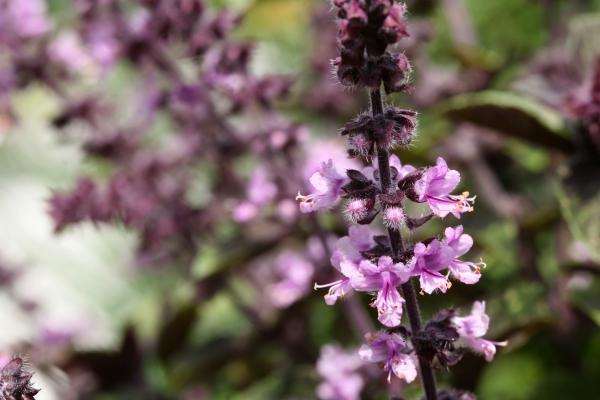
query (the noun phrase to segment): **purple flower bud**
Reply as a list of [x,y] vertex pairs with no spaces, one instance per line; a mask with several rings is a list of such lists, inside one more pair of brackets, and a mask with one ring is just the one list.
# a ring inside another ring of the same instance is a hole
[[383,56],[380,62],[379,66],[381,76],[386,93],[391,93],[404,91],[408,85],[408,78],[412,68],[408,59],[404,54],[400,53],[396,54]]
[[397,231],[401,229],[405,225],[406,221],[406,215],[402,207],[392,206],[393,207],[388,207],[384,209],[383,216],[383,221],[386,227]]
[[370,201],[366,199],[361,199],[359,198],[350,200],[346,205],[344,210],[344,214],[350,222],[355,223],[362,220],[368,216],[371,208],[372,210],[372,204],[369,208]]
[[392,44],[400,40],[401,38],[409,36],[407,29],[407,23],[405,19],[406,7],[405,3],[394,3],[390,8],[388,14],[383,23],[381,35],[382,35],[388,43]]
[[8,400],[34,400],[35,396],[39,391],[38,389],[34,389],[30,383],[33,373],[27,371],[24,362],[21,358],[16,357],[11,359],[8,363],[2,366],[0,373],[0,398]]

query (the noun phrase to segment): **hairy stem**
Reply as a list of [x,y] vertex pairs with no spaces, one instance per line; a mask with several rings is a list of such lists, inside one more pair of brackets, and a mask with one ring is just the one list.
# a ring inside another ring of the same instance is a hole
[[[414,334],[421,330],[421,319],[419,307],[415,291],[411,281],[409,281],[402,285],[402,290],[404,295],[406,308],[409,319],[411,330]],[[437,393],[435,379],[432,368],[429,362],[420,355],[417,348],[422,381],[427,400],[437,400]],[[391,185],[391,173],[389,163],[389,153],[387,149],[377,147],[378,169],[383,193],[387,193],[390,189]],[[402,237],[400,232],[392,229],[388,229],[388,234],[392,251],[392,255],[395,260],[398,260],[400,254],[404,249]],[[381,93],[381,88],[370,90],[371,107],[373,116],[379,115],[383,113],[383,103]]]

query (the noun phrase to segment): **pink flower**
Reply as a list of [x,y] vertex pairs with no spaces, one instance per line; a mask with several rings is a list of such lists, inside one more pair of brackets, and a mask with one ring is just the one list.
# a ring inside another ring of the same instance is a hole
[[323,382],[317,387],[317,396],[323,400],[359,400],[361,391],[364,385],[364,380],[357,371],[364,364],[355,351],[348,352],[335,345],[326,345],[321,349],[321,353],[316,368],[319,375],[323,378]]
[[[430,294],[437,290],[445,293],[451,284],[447,276],[451,274],[455,278],[465,284],[472,284],[477,283],[481,275],[480,269],[486,265],[482,262],[476,263],[461,260],[458,258],[469,251],[473,244],[473,240],[471,236],[463,233],[463,226],[458,226],[454,228],[448,227],[445,231],[445,238],[441,241],[435,239],[426,245],[422,243],[417,243],[414,248],[414,258],[411,260],[413,276],[419,276],[420,280],[421,290],[426,293]],[[448,268],[448,273],[445,275],[440,272]]]
[[458,280],[466,284],[473,284],[478,282],[481,276],[480,267],[485,267],[485,263],[476,263],[460,260],[459,257],[467,253],[471,248],[473,244],[473,240],[471,236],[463,233],[463,226],[458,226],[454,228],[450,227],[446,228],[443,243],[454,251],[454,256],[449,265],[449,269],[452,275]]
[[490,319],[485,312],[485,302],[479,301],[473,304],[472,310],[470,315],[463,317],[453,317],[452,321],[458,332],[462,341],[475,352],[484,355],[486,361],[491,362],[496,352],[496,346],[504,346],[508,343],[506,341],[500,342],[491,341],[481,338],[488,331]]
[[385,256],[379,257],[377,265],[368,260],[361,261],[359,265],[359,271],[362,276],[361,280],[350,281],[353,287],[357,291],[377,292],[377,296],[372,305],[378,309],[378,320],[387,327],[395,327],[400,325],[404,300],[398,291],[397,286],[408,281],[411,274],[411,268],[401,263],[394,263],[391,257]]
[[311,176],[309,180],[314,189],[312,193],[308,195],[304,195],[298,194],[297,198],[300,202],[300,210],[304,213],[308,213],[333,207],[340,199],[342,192],[342,186],[349,180],[339,173],[334,166],[333,162],[330,158],[327,162],[323,162],[320,169]]
[[447,276],[442,275],[440,271],[447,268],[454,257],[454,251],[449,247],[438,240],[434,240],[427,245],[421,243],[417,243],[414,248],[414,257],[411,263],[413,268],[412,272],[414,276],[419,276],[421,290],[426,293],[431,294],[437,289],[445,293],[450,286]]
[[384,370],[388,372],[388,381],[391,380],[392,374],[409,383],[413,381],[417,375],[417,369],[414,357],[410,354],[412,350],[409,348],[407,342],[398,334],[381,331],[376,333],[370,333],[365,336],[367,344],[362,345],[359,351],[359,355],[364,361],[384,364]]
[[449,169],[444,159],[440,157],[437,160],[436,166],[428,168],[420,179],[415,183],[414,188],[420,202],[427,202],[432,212],[436,215],[443,218],[451,212],[456,218],[460,218],[461,213],[473,211],[472,207],[475,197],[469,197],[468,191],[458,196],[449,194],[458,186],[460,179],[460,175],[458,171]]
[[358,264],[363,258],[360,253],[368,250],[374,246],[376,242],[372,239],[375,233],[369,226],[363,225],[354,225],[349,228],[347,236],[340,238],[337,242],[332,257],[332,262],[335,266],[337,259],[346,258]]
[[363,259],[361,252],[365,251],[374,246],[373,233],[368,226],[360,225],[356,225],[349,228],[349,235],[341,238],[336,243],[331,258],[331,263],[342,275],[341,279],[331,283],[322,285],[315,284],[315,289],[324,288],[330,288],[326,296],[325,294],[325,300],[328,305],[332,305],[336,303],[337,299],[352,291],[354,286],[361,284],[364,280],[364,276],[359,269],[359,264]]

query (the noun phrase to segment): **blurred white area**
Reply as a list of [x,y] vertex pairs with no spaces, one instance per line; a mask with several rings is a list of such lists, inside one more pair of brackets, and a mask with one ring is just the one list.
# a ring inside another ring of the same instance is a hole
[[[53,224],[47,213],[47,201],[53,188],[70,188],[81,167],[81,156],[73,145],[63,144],[47,122],[56,110],[51,98],[41,89],[30,89],[17,98],[14,105],[19,116],[18,123],[9,130],[0,144],[0,256],[8,265],[17,267],[22,273],[16,284],[16,292],[19,298],[33,301],[40,306],[35,313],[24,313],[8,294],[0,291],[0,351],[9,351],[17,345],[36,339],[42,328],[66,328],[75,331],[75,345],[79,348],[103,348],[115,346],[119,338],[117,334],[127,317],[133,314],[136,298],[131,276],[131,263],[135,237],[118,228],[98,227],[83,225],[70,229],[59,235],[53,234]],[[39,396],[40,400],[57,398],[50,386],[57,381],[37,372],[33,382],[43,389]]]

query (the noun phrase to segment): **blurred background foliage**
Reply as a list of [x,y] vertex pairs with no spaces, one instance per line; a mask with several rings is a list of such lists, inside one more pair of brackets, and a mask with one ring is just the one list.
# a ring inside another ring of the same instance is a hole
[[[442,305],[462,306],[476,299],[486,299],[493,323],[491,336],[511,341],[490,365],[470,355],[451,372],[439,374],[441,383],[472,390],[485,400],[566,399],[600,399],[600,202],[598,169],[574,170],[588,177],[583,189],[569,181],[576,150],[569,147],[574,135],[571,122],[543,96],[528,95],[529,86],[522,83],[533,74],[531,63],[550,47],[579,52],[583,56],[573,59],[584,72],[593,58],[584,47],[600,48],[600,16],[600,1],[464,0],[478,42],[457,45],[444,3],[432,1],[415,9],[410,18],[427,21],[435,28],[430,40],[421,46],[429,65],[454,71],[484,70],[487,82],[477,88],[443,96],[420,107],[419,137],[414,147],[400,154],[401,160],[421,165],[442,151],[463,168],[467,186],[479,194],[477,211],[461,221],[476,239],[477,251],[488,263],[481,284],[475,287],[454,286],[449,296],[422,298],[426,316]],[[236,235],[237,226],[226,220],[214,234],[213,243],[206,243],[194,263],[192,281],[175,267],[149,271],[132,268],[136,238],[123,227],[83,224],[55,236],[45,203],[52,190],[70,187],[81,172],[105,175],[110,167],[83,157],[77,144],[58,135],[47,122],[57,110],[56,99],[43,87],[29,87],[14,100],[21,123],[1,136],[0,152],[0,240],[3,257],[23,266],[24,274],[18,289],[41,304],[41,314],[51,320],[83,319],[90,328],[74,344],[78,355],[127,370],[129,363],[139,363],[143,381],[164,398],[183,398],[182,392],[194,384],[207,388],[211,399],[313,399],[317,378],[313,368],[320,346],[332,342],[356,346],[360,341],[349,329],[340,308],[326,306],[317,292],[280,313],[296,321],[304,345],[289,351],[278,334],[280,314],[264,325],[259,327],[244,311],[244,304],[252,304],[255,295],[241,276],[221,285],[208,300],[195,305],[196,283],[209,280],[249,258],[231,247],[225,255],[221,246]],[[304,92],[315,82],[309,59],[320,38],[311,26],[312,15],[324,3],[317,0],[213,0],[214,5],[246,11],[245,21],[235,36],[258,41],[254,68],[260,72],[290,73],[297,79],[291,100],[281,106],[290,117],[309,126],[314,136],[333,136],[346,117],[314,112],[303,105]],[[493,132],[493,148],[482,155],[501,189],[491,189],[512,200],[516,207],[498,208],[499,199],[482,192],[477,176],[477,162],[456,150],[473,145],[471,136],[457,136],[460,129]],[[4,348],[33,338],[34,326],[5,296],[0,295],[1,344]],[[93,399],[142,399],[123,371],[120,382],[102,387]],[[125,65],[107,78],[106,86],[116,94],[130,84],[136,73]],[[39,399],[51,399],[57,386],[67,385],[59,371],[50,369],[39,375],[45,389]],[[51,12],[68,23],[68,0],[51,0]],[[418,398],[417,384],[406,390],[406,398]],[[203,197],[203,172],[198,173],[198,194]],[[416,66],[415,91],[419,90],[422,74]],[[346,95],[359,98],[364,108],[363,94],[347,90]],[[392,100],[400,105],[414,100],[400,96]],[[136,349],[152,349],[140,356]],[[336,224],[324,218],[323,224]]]

